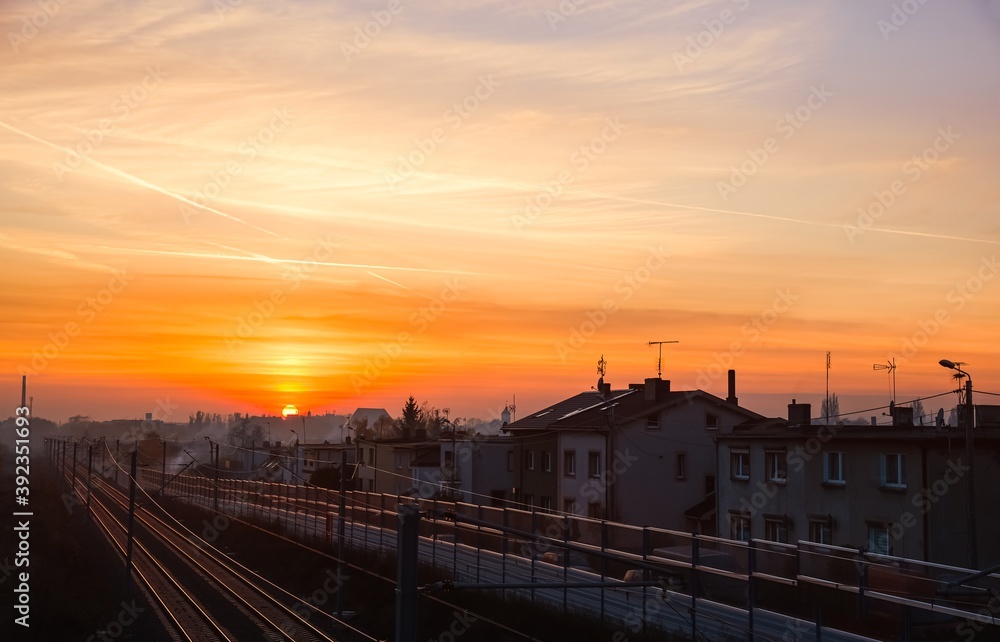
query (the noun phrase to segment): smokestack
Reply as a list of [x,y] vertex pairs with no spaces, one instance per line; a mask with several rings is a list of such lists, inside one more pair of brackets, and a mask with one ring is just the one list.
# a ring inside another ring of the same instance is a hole
[[22,375],[22,379],[21,402],[21,407],[27,407],[26,400],[26,375]]
[[738,399],[736,395],[736,372],[733,368],[728,371],[728,391],[727,402],[731,403],[735,405],[738,404]]

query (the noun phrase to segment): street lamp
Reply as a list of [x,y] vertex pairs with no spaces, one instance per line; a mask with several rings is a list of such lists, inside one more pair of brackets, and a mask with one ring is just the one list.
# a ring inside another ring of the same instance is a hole
[[943,367],[953,370],[966,377],[965,388],[965,411],[966,455],[968,470],[967,477],[967,505],[968,553],[969,567],[973,570],[978,570],[976,513],[975,508],[974,441],[974,432],[975,417],[972,396],[972,380],[970,375],[959,367],[962,363],[943,359],[938,362]]

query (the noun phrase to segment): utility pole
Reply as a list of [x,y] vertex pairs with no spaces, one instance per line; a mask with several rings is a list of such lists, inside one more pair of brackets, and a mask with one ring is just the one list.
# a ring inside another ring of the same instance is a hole
[[337,615],[338,619],[343,619],[343,595],[344,591],[343,572],[344,546],[346,517],[345,514],[346,510],[345,479],[347,468],[347,453],[346,449],[341,449],[341,457],[339,483],[338,534],[338,548],[337,555],[338,561],[337,576],[339,584],[337,592]]
[[404,504],[399,507],[398,512],[399,523],[397,533],[397,574],[395,642],[417,642],[417,603],[419,594],[417,586],[418,548],[419,523],[420,519],[419,507],[414,504]]
[[657,365],[657,377],[662,379],[662,344],[669,344],[680,343],[676,340],[672,340],[670,341],[649,341],[647,345],[658,345],[659,351]]
[[965,388],[965,454],[968,470],[966,476],[966,492],[967,537],[968,559],[969,569],[978,570],[977,531],[976,504],[975,498],[974,443],[975,411],[972,397],[973,383],[970,375],[959,367],[964,363],[942,359],[938,363],[944,367],[955,370],[966,377]]
[[71,489],[75,496],[76,491],[75,486],[77,474],[77,452],[78,442],[74,440],[73,456],[72,471],[72,480]]
[[93,446],[91,443],[88,447],[88,464],[87,487],[86,512],[87,518],[89,519],[91,515],[91,503],[92,481],[93,455]]
[[128,602],[131,596],[131,585],[132,555],[134,535],[134,522],[136,489],[137,459],[137,450],[133,450],[131,458],[131,470],[129,500],[129,507],[127,531],[127,538],[124,600]]
[[826,356],[826,392],[825,415],[825,424],[829,425],[830,406],[829,383],[829,373],[831,366],[831,352],[827,351]]
[[966,383],[966,456],[968,469],[967,478],[967,511],[968,517],[967,525],[968,531],[969,561],[970,569],[978,571],[977,530],[976,505],[975,498],[974,445],[975,412],[972,397],[972,379],[968,376]]
[[219,444],[215,443],[215,474],[214,497],[214,508],[217,513],[219,509]]
[[162,448],[161,475],[161,485],[160,494],[162,498],[166,482],[166,469],[167,449],[167,445],[165,441],[161,436]]

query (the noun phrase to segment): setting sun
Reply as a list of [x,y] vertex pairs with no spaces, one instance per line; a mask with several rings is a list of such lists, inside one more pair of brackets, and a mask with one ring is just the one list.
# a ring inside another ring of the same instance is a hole
[[298,411],[295,405],[289,404],[283,408],[282,412],[282,416],[286,418],[289,416],[293,416],[298,415]]

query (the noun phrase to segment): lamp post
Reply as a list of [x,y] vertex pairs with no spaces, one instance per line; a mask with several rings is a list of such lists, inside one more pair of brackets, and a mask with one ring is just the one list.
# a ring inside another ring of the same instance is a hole
[[974,434],[975,416],[972,398],[972,381],[971,376],[960,368],[962,364],[943,359],[938,362],[943,367],[951,369],[966,377],[965,388],[965,404],[966,408],[965,425],[965,436],[966,456],[968,469],[967,476],[967,503],[968,557],[969,569],[978,570],[977,540],[977,527],[975,505],[974,447]]
[[295,455],[296,473],[294,474],[301,476],[302,468],[300,461],[298,450],[299,442],[299,437],[297,433],[294,429],[290,429],[290,432],[295,435],[296,439],[295,448]]

